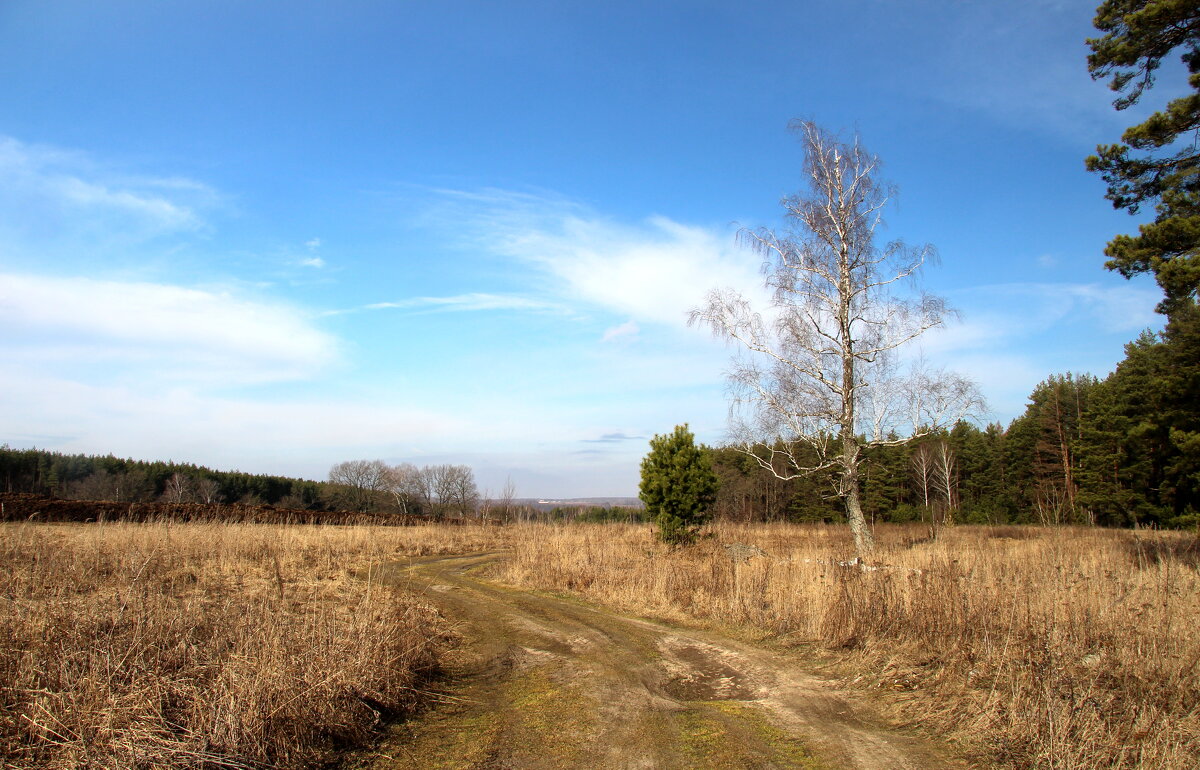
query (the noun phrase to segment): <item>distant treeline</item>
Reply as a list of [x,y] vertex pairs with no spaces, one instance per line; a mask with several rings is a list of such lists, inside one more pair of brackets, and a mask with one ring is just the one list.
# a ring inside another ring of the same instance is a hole
[[203,510],[192,511],[187,505],[231,504],[243,507],[270,506],[289,511],[343,512],[375,517],[445,519],[476,518],[505,522],[528,520],[573,522],[642,521],[642,510],[627,507],[565,504],[548,510],[514,501],[511,486],[497,499],[478,495],[470,468],[463,466],[389,466],[381,461],[348,461],[332,467],[330,482],[217,470],[193,464],[125,459],[109,456],[67,454],[37,449],[17,449],[0,445],[0,493],[26,493],[68,500],[106,501],[114,503],[169,504],[191,516],[202,516]]
[[123,502],[223,503],[265,504],[296,510],[333,510],[335,500],[329,483],[266,475],[256,475],[234,471],[219,471],[191,464],[123,459],[111,455],[101,456],[60,453],[37,449],[16,449],[5,446],[0,447],[0,491],[12,493],[35,493],[66,499]]
[[[325,511],[311,510],[296,510],[264,504],[246,505],[235,503],[175,503],[162,500],[151,502],[127,502],[60,499],[37,494],[0,492],[0,521],[73,522],[195,522],[216,523],[389,526],[418,524],[428,521],[427,517],[405,516],[389,513],[368,513],[340,510]],[[472,519],[453,523],[476,523]]]
[[[1068,374],[1049,378],[1034,389],[1025,412],[1005,429],[998,423],[980,429],[967,422],[907,445],[873,448],[864,471],[864,511],[876,521],[927,521],[933,526],[950,521],[997,524],[1024,523],[1123,526],[1195,527],[1200,519],[1200,315],[1194,307],[1174,314],[1161,336],[1146,332],[1126,347],[1126,357],[1106,379]],[[751,457],[731,448],[712,449],[713,463],[722,481],[716,512],[718,517],[752,520],[839,520],[842,514],[828,475],[782,481]]]
[[573,505],[560,505],[548,510],[538,510],[531,507],[524,513],[525,518],[554,522],[597,523],[619,522],[624,523],[643,523],[648,520],[645,509],[628,506]]
[[[1174,313],[1161,336],[1146,332],[1126,347],[1126,359],[1103,381],[1089,375],[1054,375],[1034,388],[1026,411],[1006,428],[996,423],[982,429],[965,422],[912,443],[871,449],[863,471],[865,513],[875,521],[926,521],[934,527],[953,522],[1000,524],[1023,523],[1190,528],[1200,523],[1200,315],[1194,307]],[[546,512],[517,502],[510,484],[496,500],[477,494],[470,469],[463,466],[389,466],[381,461],[353,461],[335,466],[330,475],[341,483],[214,470],[196,465],[79,455],[4,447],[0,447],[0,491],[45,494],[66,499],[138,502],[267,504],[294,510],[342,510],[448,518],[471,516],[508,521],[523,519],[588,522],[643,520],[643,510],[568,504]],[[722,447],[709,450],[721,483],[714,514],[719,518],[739,520],[837,521],[843,516],[830,477],[818,475],[784,481],[736,448]]]

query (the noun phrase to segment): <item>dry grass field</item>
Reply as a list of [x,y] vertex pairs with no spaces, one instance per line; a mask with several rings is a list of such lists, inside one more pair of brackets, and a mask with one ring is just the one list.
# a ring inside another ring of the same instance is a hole
[[[0,767],[321,767],[341,750],[369,739],[379,717],[404,710],[418,698],[423,675],[435,669],[449,630],[434,610],[415,598],[366,580],[373,565],[408,556],[474,552],[512,546],[514,557],[498,566],[504,581],[555,591],[570,591],[629,612],[738,628],[810,649],[832,674],[884,693],[899,718],[963,742],[987,765],[1065,768],[1193,768],[1200,765],[1200,547],[1194,534],[1072,529],[956,527],[932,542],[917,528],[881,527],[874,570],[838,564],[852,552],[848,532],[838,526],[724,525],[695,549],[670,550],[655,542],[648,526],[358,527],[148,523],[148,524],[0,524]],[[723,546],[734,542],[760,546],[765,553],[738,564]]]
[[430,606],[361,578],[369,565],[403,556],[478,550],[494,546],[498,531],[463,527],[388,528],[159,523],[155,524],[0,524],[0,766],[52,768],[307,767],[323,765],[336,751],[367,739],[380,716],[411,705],[422,675],[434,668],[447,630]]
[[[813,645],[832,670],[864,687],[886,690],[897,717],[963,742],[987,765],[1059,768],[1194,768],[1200,765],[1200,547],[1194,534],[1071,529],[957,527],[931,542],[916,528],[881,527],[874,571],[836,563],[853,552],[844,527],[772,525],[716,527],[716,537],[693,549],[671,551],[655,543],[645,525],[518,528],[513,559],[501,568],[506,581],[553,590],[569,590],[634,613],[756,629],[793,644]],[[767,554],[736,565],[722,545],[737,542],[760,546]]]

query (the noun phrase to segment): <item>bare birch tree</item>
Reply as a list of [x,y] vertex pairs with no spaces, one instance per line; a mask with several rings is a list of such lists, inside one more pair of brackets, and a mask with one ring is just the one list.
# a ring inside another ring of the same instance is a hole
[[219,502],[220,492],[220,484],[215,478],[209,477],[202,477],[195,480],[194,488],[195,494],[199,501],[206,504],[213,504]]
[[943,499],[945,507],[942,518],[942,524],[951,527],[954,523],[954,517],[958,507],[958,475],[957,456],[953,444],[942,438],[933,444],[934,456],[934,470],[933,477],[935,485]]
[[690,318],[744,348],[729,374],[735,395],[730,424],[737,445],[782,479],[829,471],[844,505],[858,553],[865,554],[875,545],[861,509],[859,468],[866,446],[901,443],[953,423],[980,402],[974,385],[959,376],[916,366],[909,373],[899,371],[895,352],[941,322],[948,311],[942,299],[925,294],[901,296],[894,291],[912,280],[933,253],[932,247],[910,248],[896,241],[879,248],[874,237],[892,189],[876,177],[881,163],[854,139],[849,144],[810,122],[793,122],[805,150],[804,172],[810,191],[783,199],[790,228],[781,233],[769,229],[743,230],[740,238],[763,256],[765,282],[774,299],[764,313],[755,309],[745,297],[732,290],[714,290]]
[[937,537],[944,526],[952,526],[958,505],[958,475],[957,456],[954,446],[945,437],[922,441],[913,449],[910,459],[914,480],[923,499],[923,509],[928,515],[931,536]]
[[927,510],[931,509],[930,490],[933,483],[935,452],[929,443],[921,443],[914,448],[910,457],[910,465],[912,469],[914,480],[922,497],[922,505]]
[[192,496],[192,478],[177,472],[168,478],[164,485],[163,500],[167,502],[177,504],[190,501]]

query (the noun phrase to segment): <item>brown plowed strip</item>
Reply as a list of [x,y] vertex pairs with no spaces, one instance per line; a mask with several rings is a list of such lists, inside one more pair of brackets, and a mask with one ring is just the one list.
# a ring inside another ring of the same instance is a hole
[[389,566],[383,580],[422,593],[456,624],[464,643],[451,655],[447,681],[439,703],[409,722],[396,726],[373,754],[353,764],[359,768],[681,768],[942,768],[967,766],[942,748],[884,725],[861,700],[806,672],[786,656],[716,635],[627,617],[573,601],[494,584],[472,574],[499,555],[424,558]]

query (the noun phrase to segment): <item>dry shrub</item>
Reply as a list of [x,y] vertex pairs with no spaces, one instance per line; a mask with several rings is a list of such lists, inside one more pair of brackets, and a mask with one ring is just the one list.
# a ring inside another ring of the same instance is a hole
[[[914,527],[881,527],[872,570],[838,564],[853,552],[849,534],[842,528],[817,525],[721,525],[715,540],[695,549],[669,550],[654,543],[647,526],[609,525],[586,527],[523,527],[512,560],[502,568],[505,580],[546,588],[570,588],[594,599],[638,613],[756,628],[796,642],[814,643],[831,652],[839,670],[856,672],[857,685],[884,689],[905,719],[969,744],[987,763],[1023,767],[1082,768],[1194,768],[1200,765],[1200,587],[1192,534],[1076,529],[956,527],[929,541]],[[719,545],[731,542],[755,544],[770,554],[737,565]]]
[[369,571],[371,563],[395,557],[495,546],[497,532],[471,528],[392,528],[195,524],[0,525],[0,753],[5,767],[98,768],[316,766],[340,749],[368,739],[380,717],[413,704],[421,677],[435,668],[445,629],[432,608],[354,574]]

